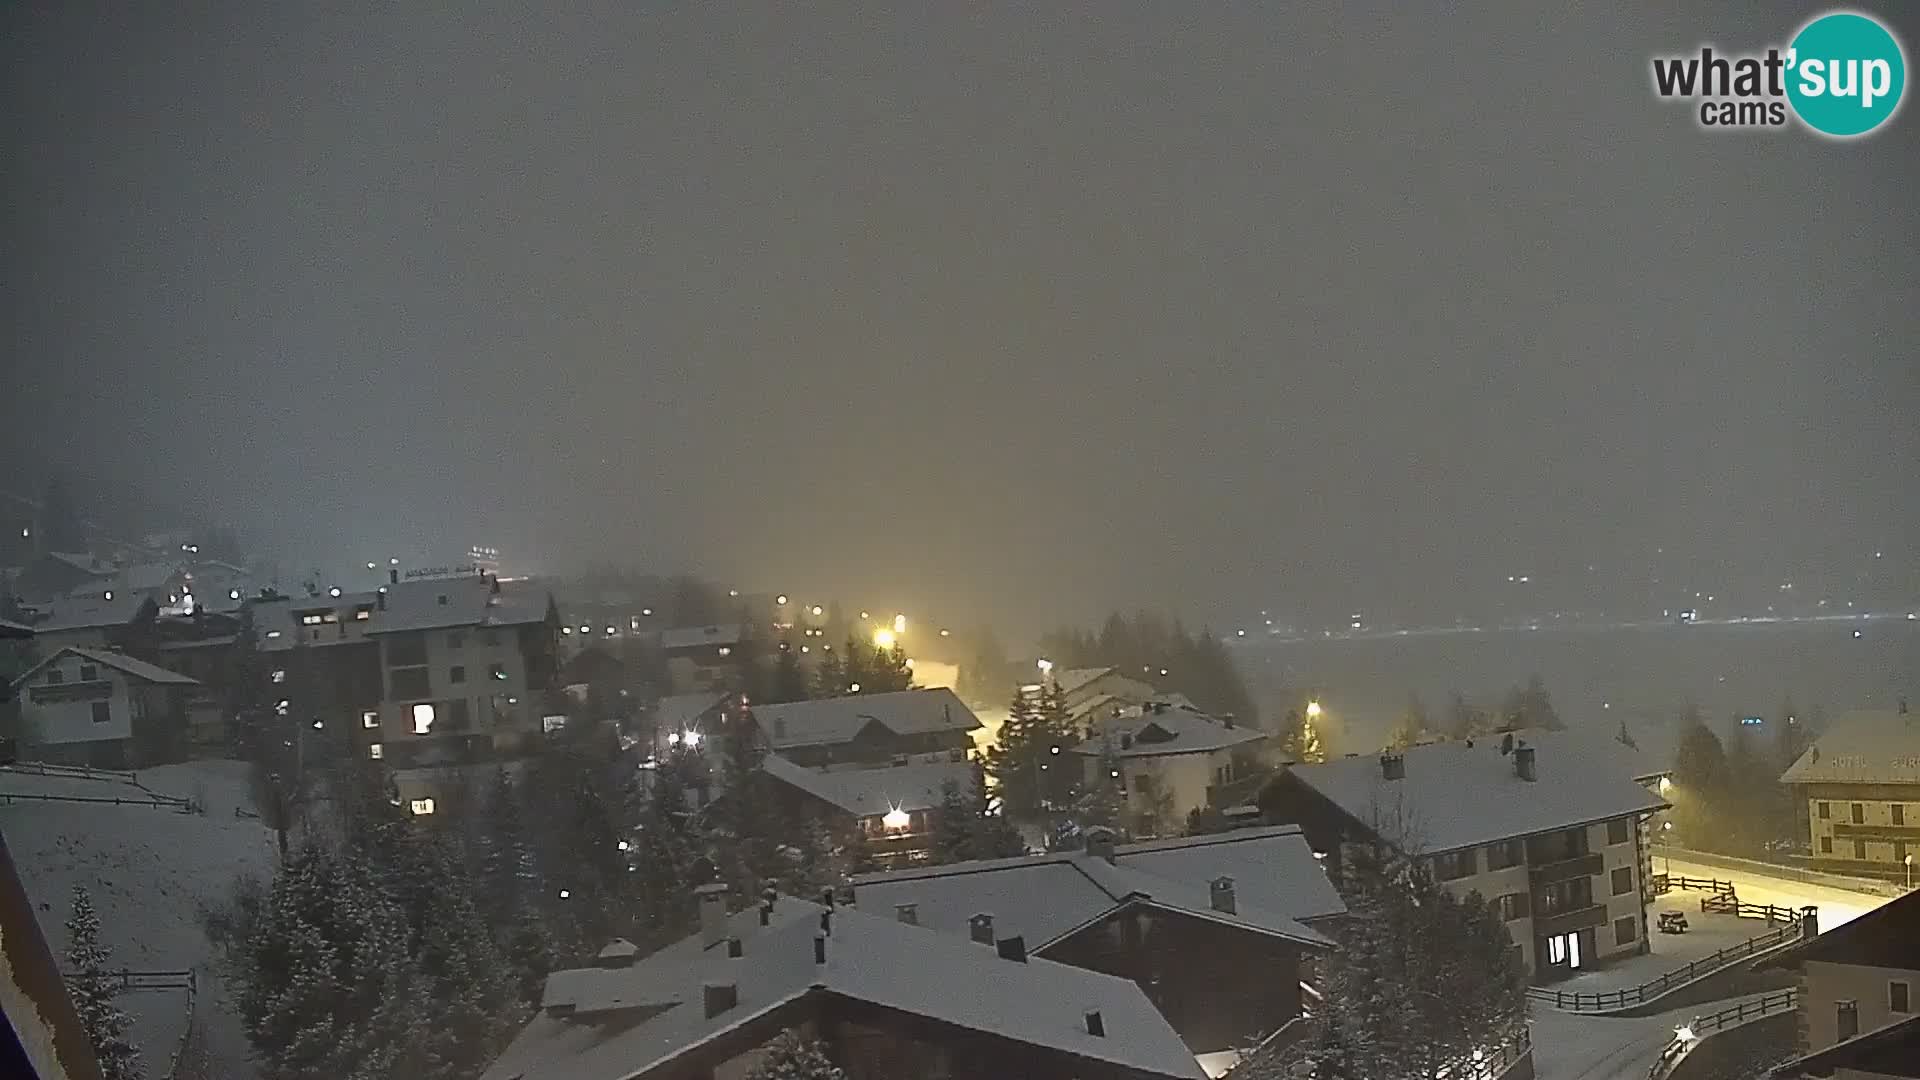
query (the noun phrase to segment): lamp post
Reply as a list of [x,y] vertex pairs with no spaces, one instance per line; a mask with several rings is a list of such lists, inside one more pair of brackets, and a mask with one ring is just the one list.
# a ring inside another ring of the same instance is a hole
[[1910,892],[1913,888],[1913,876],[1914,856],[1910,853],[1905,856],[1903,861],[1906,869],[1906,886]]

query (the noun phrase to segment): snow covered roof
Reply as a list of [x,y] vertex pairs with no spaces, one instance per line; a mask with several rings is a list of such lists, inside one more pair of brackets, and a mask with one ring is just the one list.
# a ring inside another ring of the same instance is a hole
[[[725,947],[704,948],[697,934],[627,967],[556,972],[548,981],[541,1011],[485,1073],[481,1080],[630,1080],[664,1074],[727,1034],[752,1024],[757,1032],[804,1022],[813,1004],[839,999],[876,1005],[971,1033],[1084,1058],[1090,1070],[1112,1065],[1157,1077],[1197,1078],[1203,1075],[1187,1047],[1138,986],[1128,980],[1039,959],[1017,962],[965,939],[844,908],[834,911],[823,964],[814,961],[820,906],[782,898],[769,925],[760,927],[757,907],[732,916],[727,932],[742,942],[742,956],[732,959]],[[731,986],[733,1003],[711,1017],[704,999],[708,985]],[[1088,1033],[1086,1013],[1100,1012],[1105,1035]]]
[[[329,595],[285,597],[253,602],[254,624],[262,636],[261,649],[271,651],[293,648],[300,641],[297,613],[333,609],[342,624],[359,623],[363,635],[464,627],[502,627],[541,622],[546,616],[546,596],[505,584],[498,595],[493,592],[493,580],[474,576],[403,581],[385,587],[386,608],[380,609],[381,592],[374,590]],[[328,633],[311,643],[320,645],[359,640],[357,636],[340,638]],[[356,610],[369,608],[368,620],[355,620]],[[278,638],[266,637],[272,631],[282,631]]]
[[660,647],[666,651],[707,646],[731,646],[739,643],[742,638],[742,626],[736,623],[693,627],[683,627],[664,630],[660,635]]
[[17,678],[12,684],[16,687],[23,685],[45,668],[70,655],[80,658],[83,662],[101,665],[117,670],[130,677],[154,684],[192,686],[199,685],[196,680],[120,653],[103,650],[69,646],[58,649]]
[[1396,821],[1412,833],[1408,840],[1430,854],[1658,810],[1670,805],[1635,780],[1623,758],[1595,756],[1589,741],[1563,732],[1529,731],[1518,734],[1517,741],[1535,750],[1536,781],[1523,780],[1517,773],[1513,756],[1500,753],[1501,738],[1419,745],[1403,751],[1404,778],[1386,781],[1379,755],[1347,757],[1318,764],[1290,765],[1278,782],[1296,781],[1319,793],[1360,825],[1372,829],[1377,822]]
[[34,632],[33,627],[8,620],[0,619],[0,639],[15,638],[27,638],[33,636]]
[[92,594],[108,589],[149,592],[165,588],[185,569],[181,564],[170,562],[150,562],[129,565],[114,569],[104,578],[89,582],[77,588],[71,595],[78,593]]
[[774,753],[763,757],[763,770],[770,776],[858,817],[881,815],[896,809],[908,812],[936,807],[941,803],[943,785],[951,781],[966,791],[973,782],[971,764],[942,759],[934,762],[919,761],[903,765],[862,768],[815,769],[797,765]]
[[894,734],[907,735],[939,731],[969,732],[979,727],[981,722],[949,688],[928,688],[886,693],[866,694],[799,702],[753,706],[753,716],[770,746],[776,750],[805,746],[838,744],[851,741],[867,724],[877,722]]
[[1160,703],[1144,708],[1136,708],[1117,717],[1097,717],[1090,721],[1091,738],[1071,748],[1073,753],[1089,756],[1096,756],[1109,752],[1123,758],[1166,756],[1221,750],[1264,740],[1267,736],[1257,729],[1241,726],[1232,727],[1191,706]]
[[124,625],[132,621],[148,598],[140,594],[116,591],[110,600],[101,595],[75,596],[36,606],[46,614],[32,625],[36,635],[62,631]]
[[1781,782],[1789,784],[1833,783],[1838,784],[1920,784],[1920,714],[1880,710],[1854,710],[1835,718],[1826,732],[1781,775]]
[[[1343,913],[1345,909],[1296,827],[1286,827],[1248,831],[1248,836],[1199,837],[1116,847],[1114,863],[1085,852],[1064,852],[997,860],[986,860],[865,875],[855,878],[855,900],[866,910],[890,910],[897,904],[915,904],[920,924],[964,937],[975,914],[991,914],[1000,936],[1023,935],[1032,949],[1041,949],[1133,902],[1287,938],[1308,946],[1331,947],[1330,940],[1297,920]],[[1209,884],[1223,875],[1235,880],[1235,913],[1214,911]]]
[[1053,682],[1061,695],[1070,695],[1095,680],[1117,670],[1109,665],[1104,667],[1076,668],[1057,671],[1052,673]]

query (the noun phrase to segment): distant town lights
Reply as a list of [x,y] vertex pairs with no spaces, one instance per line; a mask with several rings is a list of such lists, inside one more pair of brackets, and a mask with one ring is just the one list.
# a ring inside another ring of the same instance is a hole
[[822,616],[824,610],[821,605],[815,604],[810,609],[810,613],[816,617]]

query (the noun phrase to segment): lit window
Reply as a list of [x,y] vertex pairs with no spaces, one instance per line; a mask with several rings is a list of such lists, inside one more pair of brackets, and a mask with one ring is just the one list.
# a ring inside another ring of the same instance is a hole
[[383,759],[383,744],[379,743],[374,743],[369,745],[368,749],[369,757],[375,760]]
[[416,734],[422,735],[430,733],[435,719],[435,708],[430,702],[412,705],[413,729]]
[[300,617],[302,625],[318,625],[322,623],[323,619],[322,615],[315,613],[304,614]]
[[409,809],[412,814],[417,816],[432,815],[435,811],[435,801],[430,797],[410,800]]
[[380,725],[377,711],[370,711],[363,711],[362,717],[363,727],[367,729],[377,729]]
[[356,621],[366,621],[370,619],[372,609],[369,607],[361,606],[356,608],[354,617]]
[[565,715],[549,715],[542,718],[543,732],[549,734],[559,731],[564,728],[566,720]]
[[724,657],[730,656],[731,652],[731,648],[727,646],[720,646],[717,651],[719,656]]
[[267,633],[266,637],[269,639],[276,639],[282,636],[282,632],[277,630],[272,630]]
[[490,664],[489,671],[490,678],[495,681],[506,681],[508,677],[506,669],[504,665],[499,663]]
[[276,684],[285,683],[286,673],[284,669],[274,669],[271,674],[271,681]]

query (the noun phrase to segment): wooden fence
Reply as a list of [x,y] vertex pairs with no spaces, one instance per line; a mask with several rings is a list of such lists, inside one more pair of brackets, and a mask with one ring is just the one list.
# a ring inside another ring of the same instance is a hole
[[1646,1004],[1678,988],[1739,961],[1803,937],[1802,916],[1791,909],[1775,909],[1790,913],[1791,918],[1785,924],[1658,976],[1641,985],[1609,991],[1593,992],[1560,991],[1542,987],[1530,988],[1527,993],[1530,1000],[1562,1010],[1574,1012],[1610,1012]]
[[1793,1010],[1797,1003],[1796,992],[1792,987],[1765,994],[1756,999],[1744,1000],[1713,1013],[1692,1018],[1684,1027],[1676,1031],[1675,1037],[1663,1051],[1648,1073],[1649,1080],[1665,1080],[1677,1064],[1701,1039],[1718,1032],[1765,1016]]

